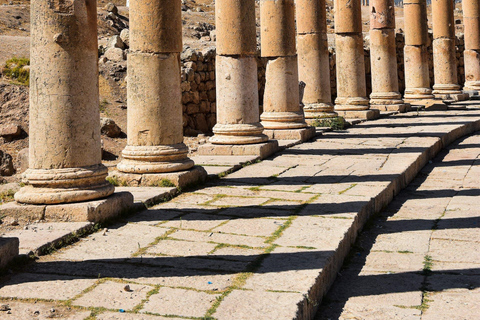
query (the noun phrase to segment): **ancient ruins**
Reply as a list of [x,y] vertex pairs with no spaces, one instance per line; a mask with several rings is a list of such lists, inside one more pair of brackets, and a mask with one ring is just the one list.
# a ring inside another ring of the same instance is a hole
[[[289,305],[289,301],[304,301],[276,318],[312,319],[318,308],[309,297],[318,301],[326,294],[351,245],[368,218],[384,209],[392,200],[441,149],[456,139],[479,130],[478,111],[468,120],[466,104],[456,103],[478,98],[480,87],[480,0],[463,0],[464,54],[459,58],[454,0],[432,0],[430,18],[426,0],[403,0],[404,30],[403,62],[398,62],[398,33],[395,0],[369,0],[369,32],[362,18],[362,0],[334,0],[333,21],[327,18],[327,0],[215,0],[215,51],[209,53],[213,65],[196,78],[183,72],[182,0],[129,0],[127,68],[127,143],[116,165],[102,163],[102,143],[99,106],[99,50],[96,0],[31,0],[30,92],[28,169],[23,173],[24,183],[11,202],[0,204],[0,215],[39,221],[104,223],[143,210],[160,203],[159,210],[183,210],[203,216],[200,230],[180,225],[149,238],[146,230],[160,223],[145,223],[125,237],[145,236],[145,243],[138,241],[124,258],[140,264],[162,257],[196,257],[182,261],[181,268],[200,256],[218,252],[221,262],[235,260],[235,250],[252,249],[260,262],[273,251],[278,273],[285,272],[284,261],[296,261],[289,254],[309,256],[311,248],[334,255],[324,259],[312,254],[311,259],[330,264],[314,276],[308,273],[313,267],[298,266],[303,275],[295,282],[284,287],[269,277],[273,271],[263,271],[247,279],[248,268],[223,271],[222,276],[242,271],[245,276],[220,293],[204,287],[184,294],[208,294],[208,308],[197,314],[180,314],[185,317],[232,319],[245,294],[252,305],[269,295],[283,306]],[[216,117],[211,136],[193,154],[184,142],[186,116],[184,87],[188,81],[203,87],[204,100],[192,94],[197,110],[214,110]],[[18,256],[22,241],[8,235],[0,239],[0,267],[4,268]],[[177,246],[170,252],[152,252],[152,248],[178,230],[184,234],[181,240],[198,245],[191,252]],[[335,134],[323,144],[320,136],[328,131],[324,124],[342,120],[352,127],[348,144]],[[354,216],[354,226],[344,230],[337,226],[323,229],[322,222],[305,221],[294,224],[295,219],[317,218],[321,213],[337,215],[327,223],[343,223]],[[236,236],[247,240],[220,246],[216,239],[237,231],[229,222],[253,217]],[[143,308],[153,316],[179,314],[154,311],[145,293],[144,301],[128,309],[132,314]],[[335,239],[333,250],[317,238],[331,230],[347,237],[346,241]],[[243,208],[255,205],[270,206],[259,217]],[[440,119],[429,121],[408,114],[412,111],[429,113]],[[433,136],[422,136],[422,120],[425,126],[440,126]],[[321,202],[322,196],[351,178],[331,199]],[[249,222],[271,231],[268,236],[257,230],[243,229]],[[329,47],[329,23],[334,23],[334,54]],[[458,120],[455,127],[441,127],[441,121],[448,122],[449,113]],[[205,208],[215,205],[222,222],[213,226],[215,212]],[[212,270],[223,265],[199,267],[210,280]],[[86,286],[70,297],[56,300],[79,299],[78,294],[89,294]],[[149,293],[153,297],[167,287],[160,283]],[[137,197],[140,192],[161,192],[147,199]],[[262,319],[249,311],[237,319]],[[263,293],[255,297],[256,289],[252,279],[257,279]],[[200,196],[195,192],[208,180],[210,184]],[[322,175],[322,170],[340,172],[342,179],[336,179],[335,173]],[[299,213],[312,204],[317,205],[308,215]],[[429,34],[428,19],[433,22],[433,43]],[[0,287],[0,297],[11,297],[9,291]],[[178,216],[161,218],[174,225]],[[93,227],[82,226],[82,233],[94,232]],[[191,284],[178,284],[174,290],[183,290]],[[358,184],[366,189],[349,194]],[[362,181],[378,175],[382,181]],[[130,292],[123,282],[118,292]],[[374,137],[379,132],[385,133],[386,140]],[[295,236],[288,232],[290,224],[295,226]],[[433,59],[433,87],[429,63]],[[249,197],[256,191],[264,193],[261,197]],[[328,205],[347,211],[329,211]],[[411,140],[402,136],[412,133],[417,135]],[[221,188],[221,192],[209,192],[208,188]],[[316,149],[310,149],[308,143],[313,139]],[[185,278],[199,276],[185,271]],[[177,200],[166,202],[186,190]],[[274,230],[273,220],[283,228]],[[369,52],[367,60],[365,44],[368,40]],[[200,232],[207,240],[198,242]],[[401,146],[411,148],[401,154]],[[389,151],[382,153],[382,142]],[[309,281],[307,289],[298,287]],[[178,268],[175,260],[168,266]],[[284,209],[292,211],[282,217]],[[180,202],[192,196],[191,202]],[[360,144],[366,151],[358,151]]]

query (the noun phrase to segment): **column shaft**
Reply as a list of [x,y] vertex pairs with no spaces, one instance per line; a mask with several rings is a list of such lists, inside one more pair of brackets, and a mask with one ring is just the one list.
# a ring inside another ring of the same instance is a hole
[[357,117],[353,111],[362,111],[369,110],[369,101],[366,96],[366,81],[361,14],[361,4],[360,0],[335,0],[334,4],[335,6],[336,59],[337,81],[337,97],[335,101],[335,111],[344,116],[349,117]]
[[405,78],[406,86],[404,98],[406,102],[412,102],[420,101],[424,99],[433,99],[432,91],[430,87],[430,82],[428,64],[427,39],[428,34],[427,21],[426,0],[404,0],[405,48],[404,46],[405,68]]
[[298,71],[298,65],[295,42],[295,11],[294,0],[260,0],[260,7],[261,29],[261,56],[269,58],[266,70],[266,82],[263,107],[265,112],[261,115],[262,125],[267,129],[297,129],[306,127],[303,111],[300,106]]
[[458,83],[456,62],[455,39],[454,10],[454,0],[432,0],[433,31],[434,36],[433,45],[434,73],[435,82],[433,94],[436,98],[447,99],[453,98],[462,94],[461,88]]
[[117,165],[120,171],[128,173],[160,173],[180,171],[192,168],[194,164],[187,156],[188,150],[183,141],[180,65],[180,53],[182,49],[182,38],[181,5],[180,1],[145,0],[132,0],[130,6],[130,52],[128,56],[128,83],[127,88],[128,104],[127,147],[122,151],[123,161]]
[[469,90],[480,91],[480,4],[478,0],[463,0],[462,6],[464,18],[465,50],[464,54],[465,78],[466,80],[464,89]]
[[371,107],[377,109],[385,111],[403,111],[405,106],[398,88],[398,78],[396,54],[395,27],[395,11],[394,0],[371,0],[370,7],[371,16],[370,23],[370,40],[371,58],[372,80],[372,93],[370,97],[370,101]]
[[217,102],[217,123],[213,129],[214,135],[209,141],[214,144],[248,144],[268,141],[268,137],[263,134],[263,127],[260,123],[258,89],[257,65],[255,56],[256,50],[255,0],[217,0],[215,9],[217,34],[216,78]]
[[298,53],[299,69],[299,79],[306,84],[303,98],[305,118],[310,119],[314,119],[320,117],[336,116],[331,99],[330,72],[330,67],[328,47],[328,42],[326,30],[326,7],[325,0],[296,0]]
[[101,163],[101,152],[97,56],[98,54],[96,1],[52,0],[54,1],[31,0],[31,62],[30,95],[29,169],[25,173],[28,184],[15,195],[16,202],[34,204],[54,204],[84,201],[102,198],[112,194],[114,190],[113,186],[106,182],[107,170]]

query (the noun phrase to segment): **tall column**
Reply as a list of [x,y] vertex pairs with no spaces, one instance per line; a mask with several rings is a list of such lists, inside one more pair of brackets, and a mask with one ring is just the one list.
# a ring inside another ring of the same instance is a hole
[[363,41],[360,0],[334,0],[335,12],[336,54],[337,92],[337,97],[335,101],[335,111],[341,116],[348,118],[372,119],[378,117],[378,110],[369,110],[369,101],[366,92],[366,80]]
[[466,80],[464,90],[480,91],[480,4],[478,0],[463,0],[462,6],[464,18],[465,50],[464,54],[465,78]]
[[28,184],[14,195],[17,202],[29,204],[53,204],[77,202],[107,197],[114,192],[114,187],[106,182],[107,168],[101,164],[101,151],[97,57],[98,53],[97,34],[97,16],[96,1],[56,0],[31,0],[31,63],[30,96],[29,168],[25,174]]
[[404,0],[404,14],[405,36],[404,59],[405,57],[405,81],[406,85],[404,101],[414,104],[430,99],[434,98],[430,86],[430,82],[428,61],[427,40],[428,34],[427,17],[426,0]]
[[325,0],[296,0],[297,26],[297,41],[299,69],[299,79],[306,84],[303,98],[305,117],[307,119],[314,119],[320,117],[332,117],[336,116],[331,98],[330,69],[330,65],[328,47],[326,16],[326,7]]
[[139,174],[175,172],[189,169],[194,166],[193,161],[187,157],[188,149],[183,142],[181,91],[180,54],[182,50],[182,36],[181,1],[146,0],[132,0],[130,4],[130,52],[128,56],[128,84],[127,88],[128,102],[127,147],[122,151],[123,160],[118,164],[117,169],[125,173],[135,173]]
[[256,33],[255,0],[217,0],[215,7],[217,38],[216,58],[217,122],[213,129],[214,135],[209,141],[214,144],[248,144],[264,142],[268,140],[267,136],[263,134],[263,127],[260,123],[258,89],[257,65],[255,56],[257,48]]
[[435,83],[433,87],[435,97],[444,100],[465,100],[466,98],[462,92],[461,87],[458,83],[456,61],[455,38],[454,9],[454,0],[432,0],[433,34],[434,36],[433,45],[434,75]]
[[[265,128],[265,132],[270,138],[283,139],[293,139],[293,137],[282,136],[280,132],[276,133],[275,131],[303,129],[307,127],[300,101],[298,71],[298,64],[296,52],[295,29],[295,9],[294,0],[260,0],[261,35],[261,56],[268,58],[266,70],[266,81],[263,106],[264,110],[261,116],[262,123]],[[301,137],[304,141],[309,138]]]
[[399,111],[404,112],[406,108],[399,91],[396,53],[395,12],[394,0],[371,0],[370,5],[370,46],[372,81],[372,93],[370,97],[371,108],[378,109],[382,111]]

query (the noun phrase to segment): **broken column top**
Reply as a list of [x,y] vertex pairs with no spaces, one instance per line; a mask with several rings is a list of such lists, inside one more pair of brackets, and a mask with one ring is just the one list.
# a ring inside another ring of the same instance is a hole
[[130,49],[133,51],[138,51],[154,53],[167,53],[182,52],[182,32],[181,9],[181,1],[146,0],[132,0],[130,6]]
[[257,46],[256,39],[256,28],[255,5],[255,0],[217,0],[215,6],[215,14],[217,34],[217,54],[224,55],[251,55],[256,53]]
[[451,39],[455,37],[454,14],[454,0],[437,0],[432,3],[433,30],[434,39],[446,38]]
[[326,33],[326,11],[325,0],[297,0],[296,3],[297,27],[297,34],[320,33]]
[[334,7],[335,5],[335,33],[362,33],[361,7],[361,0],[335,0]]
[[370,9],[370,29],[395,29],[395,11],[394,0],[371,0]]

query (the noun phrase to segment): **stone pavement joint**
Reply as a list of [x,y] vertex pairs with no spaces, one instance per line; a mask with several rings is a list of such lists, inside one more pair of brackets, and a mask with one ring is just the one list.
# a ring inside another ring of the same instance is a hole
[[[84,238],[71,246],[40,258],[20,272],[10,274],[1,279],[0,300],[15,307],[11,314],[20,315],[20,308],[32,310],[32,298],[39,302],[38,310],[45,310],[52,304],[59,309],[69,307],[72,319],[160,319],[167,317],[185,318],[248,319],[311,319],[317,310],[319,302],[334,281],[359,232],[370,216],[384,208],[447,143],[480,129],[480,111],[457,111],[409,113],[358,125],[341,132],[328,132],[315,140],[286,150],[272,158],[246,167],[202,187],[150,208]],[[385,278],[377,274],[383,262],[382,255],[406,250],[391,259],[421,271],[425,262],[424,250],[428,249],[429,235],[421,228],[425,222],[415,212],[428,208],[435,210],[446,204],[450,210],[438,212],[469,223],[469,218],[460,215],[476,211],[467,201],[471,194],[460,189],[452,202],[445,199],[452,195],[446,189],[425,206],[414,201],[401,210],[401,216],[415,220],[411,223],[392,219],[384,230],[393,230],[381,236],[372,261],[381,264],[368,269],[373,280],[381,284]],[[431,237],[430,255],[434,266],[448,271],[456,255],[455,249],[441,263],[436,260],[448,241],[464,235],[438,228],[438,236]],[[434,180],[448,176],[448,184],[478,186],[478,169],[466,163],[461,167],[466,179],[458,180],[447,167],[429,172]],[[414,273],[395,294],[399,305],[408,306],[417,305],[422,298],[422,292],[407,293],[402,290],[418,279],[422,283],[423,275]],[[390,307],[385,314],[420,315],[420,310]],[[417,234],[419,240],[405,249],[393,247],[392,239],[408,245]],[[430,195],[434,181],[420,190],[423,198]],[[413,228],[404,236],[399,236],[394,230],[406,226]],[[377,303],[386,303],[393,300],[389,295],[380,295]],[[458,241],[455,248],[472,250],[470,245]],[[438,222],[439,227],[448,225],[448,219]],[[461,261],[467,270],[472,260]],[[398,205],[398,199],[393,199],[392,206]]]

